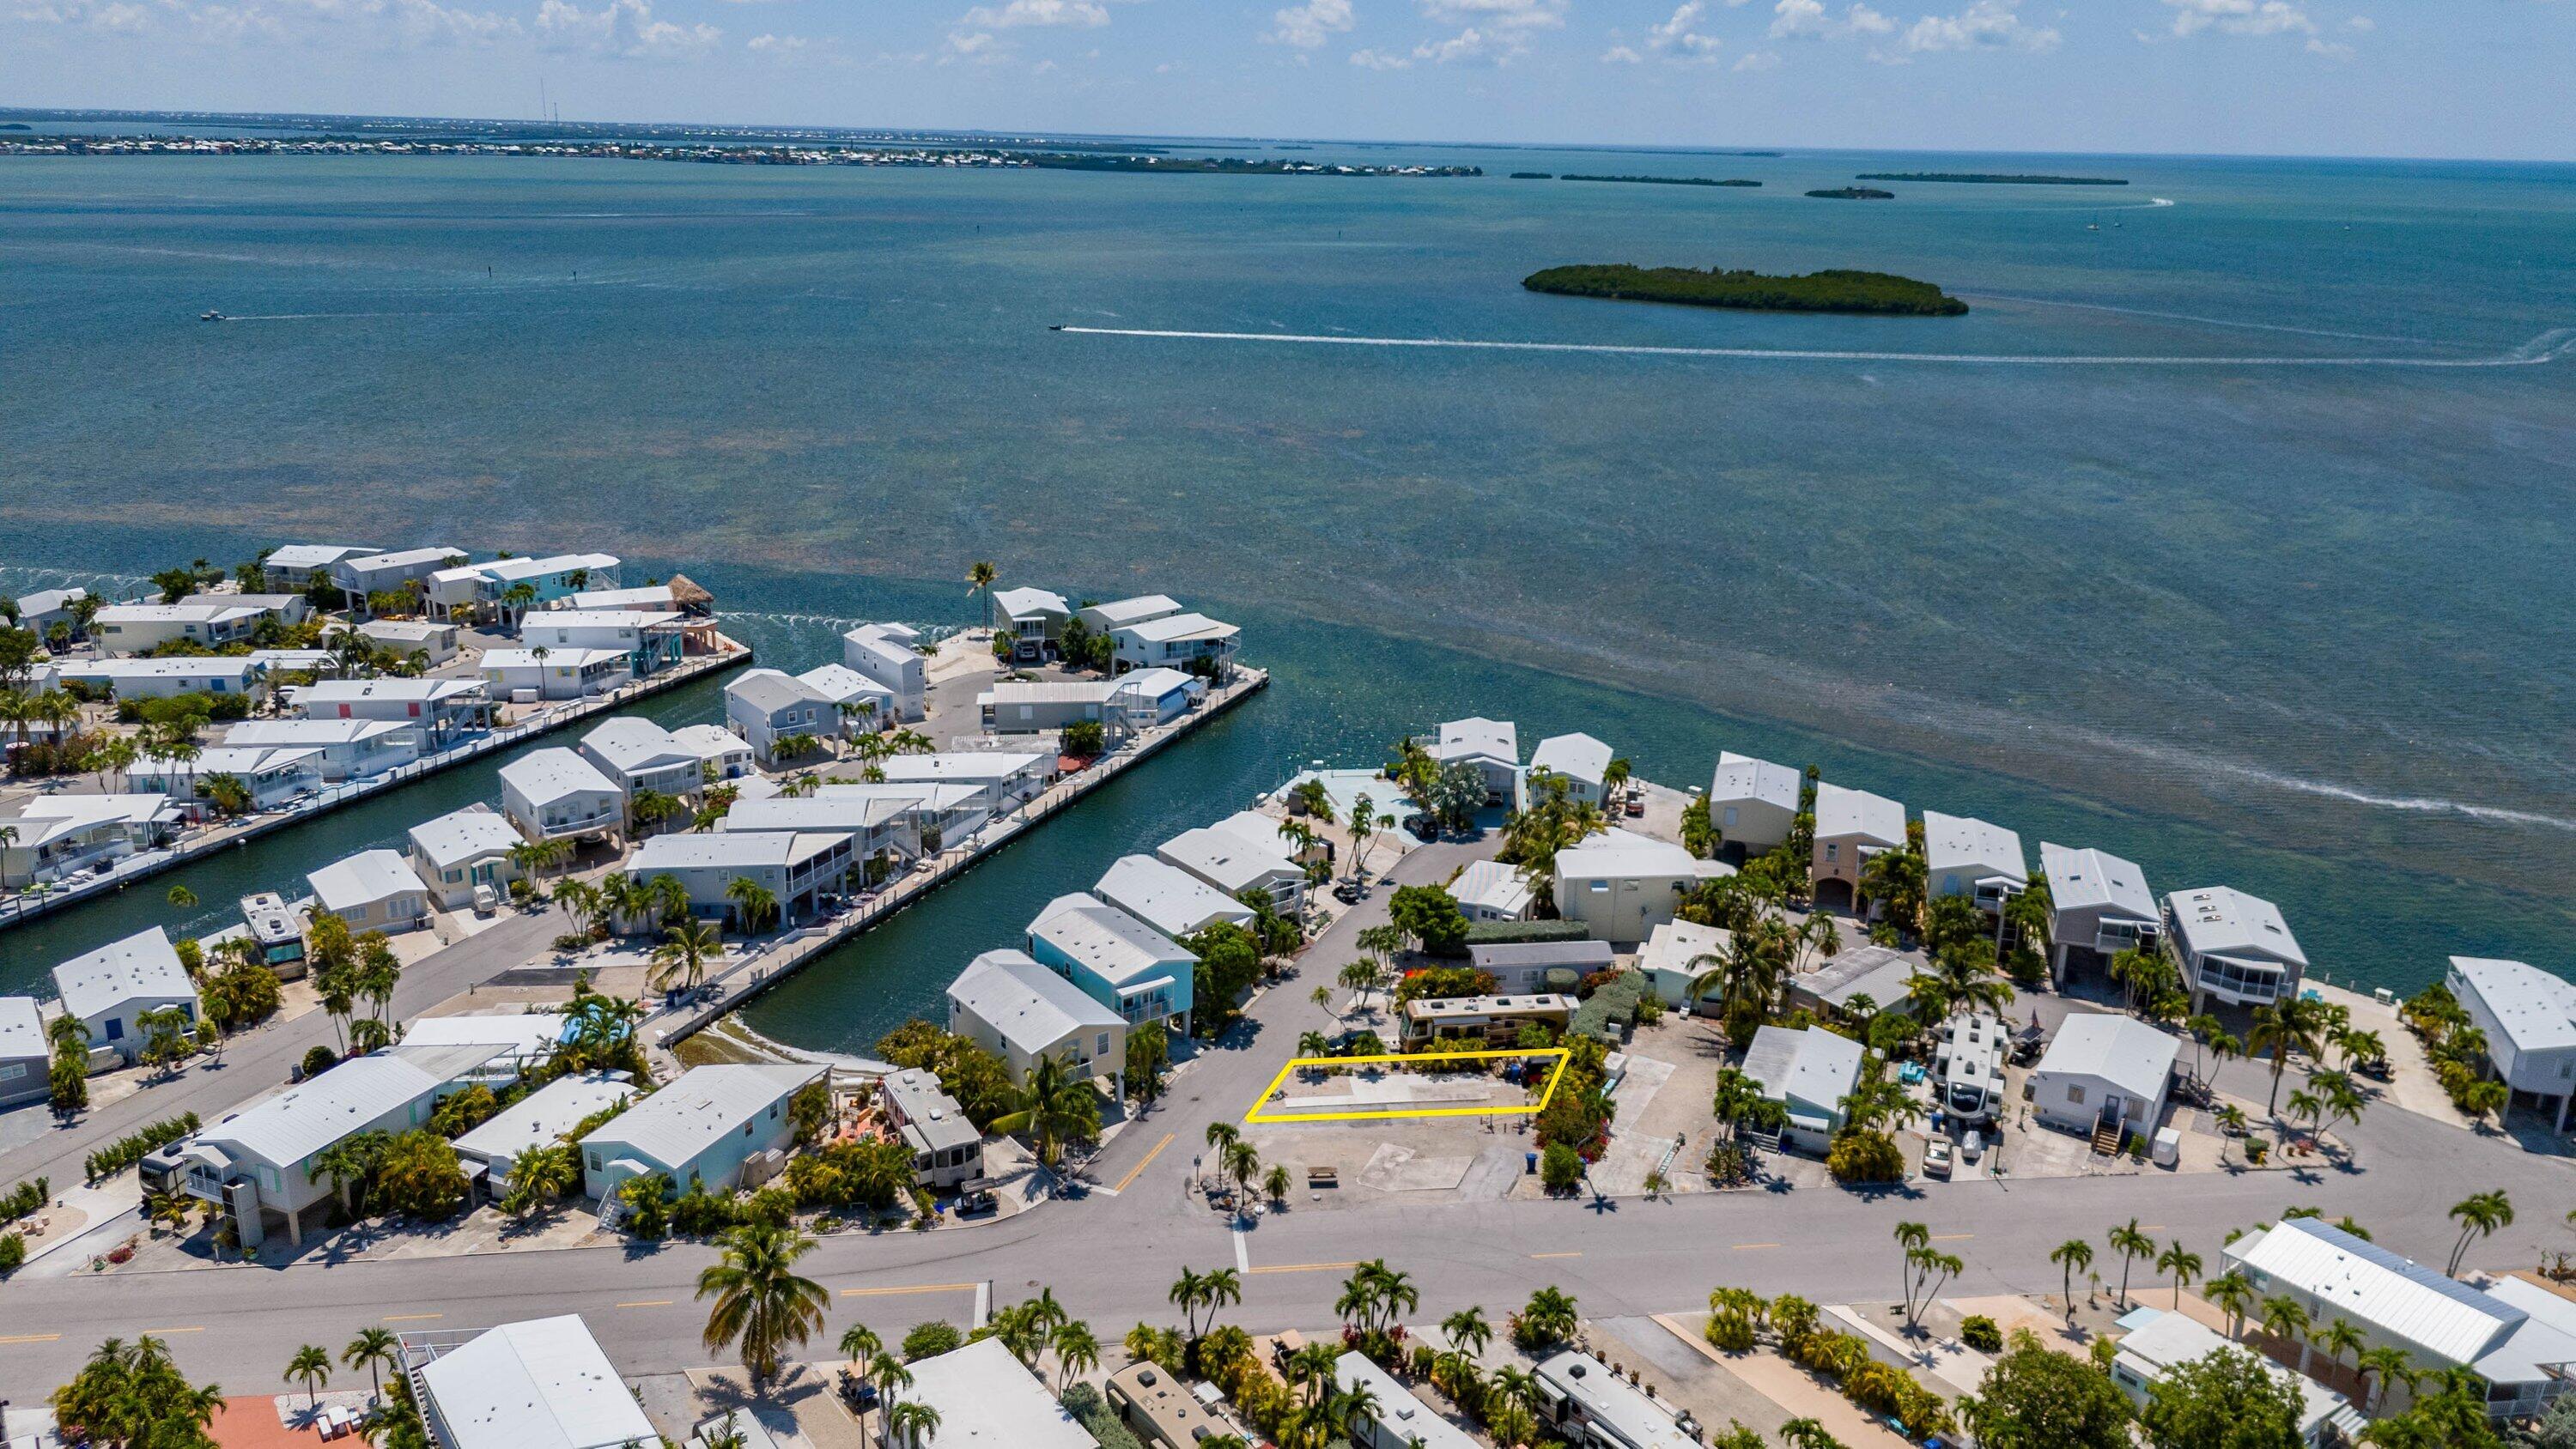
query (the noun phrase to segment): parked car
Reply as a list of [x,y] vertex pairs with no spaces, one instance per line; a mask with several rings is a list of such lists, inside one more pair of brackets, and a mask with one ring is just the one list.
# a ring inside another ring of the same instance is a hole
[[490,916],[496,913],[499,902],[498,894],[492,885],[487,882],[477,884],[472,894],[472,909],[477,916]]
[[1974,1162],[1980,1159],[1985,1147],[1985,1141],[1981,1130],[1972,1127],[1966,1134],[1962,1144],[1962,1151],[1965,1161]]
[[1951,1176],[1953,1160],[1953,1147],[1948,1137],[1935,1135],[1929,1140],[1924,1159],[1923,1168],[1926,1175],[1946,1179]]
[[1364,890],[1358,883],[1350,881],[1345,881],[1335,885],[1332,892],[1335,899],[1345,904],[1357,904],[1364,896]]
[[877,1407],[879,1392],[876,1387],[844,1367],[839,1375],[839,1392],[842,1399],[853,1413],[863,1415]]

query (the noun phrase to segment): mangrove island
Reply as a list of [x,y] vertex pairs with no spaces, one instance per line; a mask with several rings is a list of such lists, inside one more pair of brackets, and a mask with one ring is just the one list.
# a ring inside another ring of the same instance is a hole
[[1805,195],[1812,198],[1866,200],[1879,200],[1894,199],[1894,193],[1884,190],[1866,187],[1846,187],[1842,188],[1809,190]]
[[1559,179],[1570,181],[1720,187],[1758,187],[1763,184],[1756,180],[1638,175],[1585,174],[1565,173]]
[[1967,305],[1929,283],[1888,274],[1855,270],[1826,270],[1800,276],[1774,276],[1754,272],[1670,267],[1648,269],[1626,264],[1562,266],[1544,269],[1523,279],[1524,288],[1543,293],[1750,310],[1928,316],[1952,316],[1967,313]]

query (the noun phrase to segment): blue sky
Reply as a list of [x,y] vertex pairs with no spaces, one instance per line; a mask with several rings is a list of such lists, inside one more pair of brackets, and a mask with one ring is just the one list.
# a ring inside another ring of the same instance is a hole
[[0,99],[14,105],[343,111],[533,117],[541,83],[567,118],[1482,141],[2437,156],[2576,160],[2576,0],[1911,0],[1302,0],[481,0],[0,0]]

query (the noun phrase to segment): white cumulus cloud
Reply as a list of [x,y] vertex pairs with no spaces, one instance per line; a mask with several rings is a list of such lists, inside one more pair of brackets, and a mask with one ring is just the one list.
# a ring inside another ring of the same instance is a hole
[[2016,11],[2018,0],[1975,0],[1963,10],[1952,16],[1924,16],[1905,32],[1902,45],[1911,52],[1959,51],[1986,48],[2014,48],[2039,52],[2055,48],[2063,39],[2053,27],[2028,25]]
[[2188,37],[2214,28],[2224,34],[2254,36],[2294,33],[2315,36],[2318,27],[2301,7],[2286,0],[2163,0],[2177,12],[2171,30],[2177,37]]
[[1649,28],[1648,43],[1650,49],[1680,59],[1705,63],[1716,62],[1722,42],[1716,38],[1699,32],[1694,28],[1706,12],[1705,0],[1683,0],[1666,21]]
[[1842,39],[1857,36],[1884,36],[1896,30],[1896,22],[1865,4],[1853,3],[1838,17],[1829,13],[1822,0],[1777,0],[1769,33],[1772,38]]
[[1347,32],[1354,27],[1352,0],[1308,0],[1308,3],[1282,8],[1273,13],[1273,29],[1262,37],[1267,42],[1285,44],[1303,49],[1313,49],[1326,45],[1331,34]]
[[1782,64],[1782,59],[1776,52],[1755,51],[1746,53],[1739,57],[1731,69],[1736,72],[1756,72],[1778,69]]
[[1643,56],[1632,47],[1625,45],[1613,45],[1602,53],[1599,59],[1604,63],[1637,64],[1642,62]]
[[543,0],[534,25],[539,37],[551,48],[592,52],[641,59],[678,59],[706,53],[720,42],[722,30],[706,23],[686,25],[654,18],[649,0],[612,0],[597,10],[585,10],[567,0]]
[[1447,24],[1459,24],[1487,33],[1560,27],[1563,23],[1567,0],[1421,0],[1421,11],[1432,20]]
[[1368,48],[1352,52],[1348,59],[1351,64],[1362,68],[1381,71],[1409,69],[1413,62],[1405,55]]
[[994,30],[1025,27],[1098,27],[1110,24],[1110,17],[1105,7],[1091,0],[1008,0],[1001,6],[978,6],[968,11],[959,22],[961,26],[977,30]]

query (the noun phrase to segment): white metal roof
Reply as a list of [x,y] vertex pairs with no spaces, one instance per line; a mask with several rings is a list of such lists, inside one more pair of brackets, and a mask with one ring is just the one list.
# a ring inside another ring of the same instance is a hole
[[911,801],[882,797],[816,797],[780,796],[762,800],[737,800],[719,824],[720,831],[836,831],[854,833],[879,827],[914,810]]
[[623,1072],[600,1071],[559,1077],[454,1141],[459,1153],[483,1160],[512,1159],[554,1142],[587,1118],[633,1095],[634,1086]]
[[1006,1041],[1027,1055],[1044,1054],[1073,1033],[1124,1026],[1124,1018],[1085,993],[1065,978],[1017,950],[1004,949],[986,952],[974,958],[947,990],[948,999],[994,1029]]
[[[2193,1363],[2224,1350],[2245,1353],[2274,1378],[2298,1390],[2303,1402],[2302,1431],[2346,1408],[2349,1401],[2335,1391],[2228,1339],[2180,1312],[2144,1308],[2137,1310],[2153,1316],[2117,1340],[2118,1353],[2138,1359],[2158,1379],[2182,1364]],[[2357,1413],[2352,1416],[2354,1429],[2362,1423]]]
[[2228,1257],[2327,1304],[2334,1313],[2416,1344],[2435,1356],[2463,1364],[2473,1363],[2501,1342],[2528,1317],[2523,1310],[2315,1218],[2288,1219],[2230,1247]]
[[1723,960],[1732,943],[1732,933],[1724,928],[1674,918],[1657,924],[1640,951],[1638,963],[1641,970],[1667,971],[1690,975],[1709,968],[1693,966],[1703,957],[1715,956]]
[[466,1044],[451,1046],[396,1047],[348,1059],[283,1092],[205,1127],[199,1137],[211,1144],[229,1144],[247,1156],[274,1167],[289,1168],[383,1118],[443,1090],[501,1054],[500,1048]]
[[2060,1025],[2033,1071],[2099,1078],[2133,1100],[2162,1101],[2181,1045],[2177,1038],[2126,1015],[2084,1012],[2071,1015]]
[[405,641],[423,643],[453,636],[456,626],[448,623],[410,620],[376,619],[361,623],[357,629],[361,635],[372,639]]
[[1255,913],[1238,901],[1169,862],[1141,854],[1129,854],[1114,861],[1093,889],[1099,898],[1126,911],[1174,939],[1195,932],[1213,918],[1240,924],[1250,923]]
[[943,1090],[937,1076],[924,1068],[909,1068],[886,1074],[879,1083],[891,1112],[902,1119],[901,1132],[906,1142],[916,1153],[938,1153],[978,1144],[981,1136],[958,1103]]
[[563,631],[585,629],[643,630],[680,623],[685,616],[676,611],[621,610],[553,610],[528,615],[522,625],[522,634],[540,630],[558,638]]
[[57,665],[61,678],[81,681],[103,680],[112,684],[121,680],[226,678],[247,680],[256,667],[247,656],[201,656],[139,659],[64,660]]
[[353,703],[372,700],[427,703],[482,696],[486,691],[482,680],[441,677],[406,678],[380,677],[350,680],[321,680],[299,687],[294,697],[298,707],[308,709],[315,704]]
[[1567,1349],[1537,1364],[1535,1375],[1546,1389],[1581,1402],[1590,1418],[1616,1433],[1618,1443],[1631,1449],[1696,1449],[1698,1440],[1680,1430],[1673,1410],[1649,1397],[1591,1356]]
[[2159,919],[2154,897],[2139,866],[2125,859],[2094,848],[2075,849],[2044,841],[2040,845],[2041,862],[2055,911],[2097,910],[2107,915],[2145,921]]
[[724,1064],[694,1067],[582,1140],[585,1146],[596,1141],[641,1155],[661,1169],[679,1171],[716,1142],[767,1112],[768,1108],[824,1074],[824,1066]]
[[501,779],[531,803],[541,805],[587,792],[623,795],[621,787],[596,768],[589,760],[568,748],[552,747],[536,750],[505,765],[498,772]]
[[730,699],[740,699],[765,716],[802,705],[823,705],[831,702],[820,690],[796,677],[772,668],[756,668],[743,671],[725,684],[723,692]]
[[729,831],[706,833],[665,834],[649,837],[626,864],[627,874],[647,878],[655,871],[714,868],[786,867],[795,856],[796,833],[788,831]]
[[1080,893],[1056,899],[1029,928],[1032,938],[1042,938],[1116,988],[1157,975],[1187,970],[1198,958],[1129,913]]
[[2277,907],[2269,901],[2224,886],[2170,894],[2167,899],[2174,928],[2191,955],[2251,956],[2305,966],[2308,962]]
[[1596,787],[1603,786],[1605,774],[1615,756],[1611,746],[1587,733],[1574,733],[1544,738],[1533,751],[1529,764],[1533,773],[1544,770]]
[[1395,1442],[1421,1445],[1423,1449],[1479,1449],[1481,1442],[1435,1412],[1362,1353],[1347,1350],[1334,1364],[1335,1385],[1346,1393],[1356,1384],[1366,1385],[1376,1406],[1372,1416]]
[[964,752],[898,755],[888,757],[880,763],[888,782],[933,781],[999,781],[1034,768],[1050,757],[1027,753],[972,751]]
[[1186,831],[1161,844],[1156,855],[1230,893],[1264,887],[1271,879],[1283,873],[1294,878],[1302,875],[1302,870],[1277,847],[1265,849],[1236,833],[1201,827]]
[[52,979],[68,1013],[86,1019],[134,1000],[194,1001],[196,991],[163,928],[157,926],[110,943],[53,967]]
[[2528,1316],[2502,1342],[2474,1363],[2479,1374],[2493,1384],[2521,1386],[2541,1382],[2564,1373],[2570,1364],[2576,1364],[2576,1303],[2548,1288],[2519,1277],[2507,1276],[2495,1279],[2486,1294],[2496,1302]]
[[1864,1054],[1860,1043],[1813,1025],[1799,1030],[1767,1025],[1759,1028],[1747,1051],[1742,1069],[1745,1076],[1762,1085],[1765,1097],[1796,1100],[1832,1110],[1857,1085]]
[[491,855],[505,854],[523,839],[507,820],[479,803],[413,826],[407,835],[412,846],[433,868],[446,869]]
[[910,1363],[914,1383],[905,1396],[935,1408],[940,1424],[931,1441],[940,1449],[1098,1449],[1098,1443],[997,1338],[986,1338],[948,1353]]
[[231,602],[209,602],[162,604],[113,605],[100,609],[94,619],[101,624],[140,623],[223,623],[268,612],[263,608]]
[[1519,761],[1515,723],[1480,717],[1468,718],[1440,723],[1436,742],[1430,751],[1437,760],[1449,761],[1483,756],[1514,764]]
[[326,748],[404,734],[411,726],[399,720],[331,719],[282,719],[241,721],[229,727],[223,736],[227,746],[299,747]]
[[1160,666],[1132,670],[1116,679],[1111,690],[1111,697],[1131,696],[1159,700],[1177,691],[1205,690],[1204,681],[1182,671]]
[[1191,640],[1232,638],[1240,633],[1238,626],[1211,618],[1201,613],[1188,612],[1151,619],[1120,627],[1112,632],[1131,635],[1142,641],[1156,643],[1186,642]]
[[1533,892],[1527,879],[1516,866],[1488,860],[1474,862],[1465,867],[1448,888],[1452,898],[1462,905],[1473,905],[1510,917],[1521,916],[1533,902]]
[[1556,873],[1560,882],[1580,876],[1697,876],[1706,862],[1702,862],[1678,845],[1615,828],[1557,852]]
[[659,1444],[659,1435],[577,1314],[497,1326],[432,1361],[419,1372],[442,1422],[455,1442],[449,1449],[619,1449],[628,1444]]
[[1799,770],[1733,752],[1721,752],[1709,797],[1712,804],[1735,802],[1758,802],[1794,812],[1799,804],[1803,783]]
[[51,1051],[36,998],[28,996],[0,996],[0,1061],[47,1057]]
[[1893,799],[1827,782],[1818,783],[1814,806],[1816,839],[1855,838],[1892,848],[1904,846],[1907,836],[1904,807]]
[[2576,1046],[2576,984],[2521,961],[2454,956],[2449,959],[2452,971],[2466,984],[2509,1039],[2518,1053]]
[[546,668],[569,668],[577,670],[599,660],[627,658],[626,651],[581,647],[548,648],[542,659],[531,648],[487,649],[480,655],[479,668],[487,673],[513,669]]
[[730,756],[748,758],[751,749],[746,741],[721,726],[709,722],[683,726],[671,733],[671,739],[680,748],[702,762],[722,760]]
[[408,568],[464,556],[462,550],[441,546],[432,546],[373,554],[340,560],[351,572],[373,572],[390,568]]
[[129,773],[154,778],[182,777],[202,782],[222,773],[254,779],[307,764],[317,768],[322,753],[320,749],[222,745],[203,748],[195,758],[181,762],[156,753],[143,755]]
[[621,562],[616,556],[603,553],[577,553],[535,558],[525,557],[494,560],[475,566],[484,575],[502,583],[581,571],[602,572],[616,569]]
[[550,1055],[564,1038],[569,1014],[561,1011],[476,1013],[417,1018],[404,1029],[401,1042],[407,1047],[480,1046],[508,1055],[515,1062],[533,1062]]
[[2026,883],[2028,878],[2027,859],[2018,833],[1978,818],[1953,816],[1927,809],[1923,816],[1925,828],[1925,861],[1928,874],[1936,880],[1946,873],[1967,873],[1972,880],[1995,877]]
[[307,878],[319,907],[337,914],[345,914],[404,893],[419,894],[424,888],[420,877],[399,852],[380,848],[360,852],[311,872]]
[[1014,620],[1040,614],[1071,615],[1071,607],[1062,595],[1048,590],[1031,587],[1020,587],[1000,590],[991,595],[996,610],[1003,616]]
[[672,732],[652,720],[632,715],[612,717],[582,735],[581,744],[624,773],[637,774],[693,762],[696,756],[677,742]]
[[894,696],[885,686],[840,663],[828,663],[793,676],[827,700],[836,703],[855,703],[862,700],[889,701]]
[[979,695],[979,703],[999,708],[1017,705],[1053,704],[1104,704],[1116,686],[1111,681],[1023,681],[1001,680]]
[[644,612],[675,612],[675,593],[667,584],[632,588],[586,590],[570,595],[559,607],[572,611],[633,610]]
[[377,551],[374,545],[332,545],[299,544],[277,547],[262,561],[265,568],[274,570],[297,569],[325,569],[345,558],[366,556]]
[[1910,999],[1911,978],[1925,970],[1922,960],[1885,946],[1846,946],[1834,956],[1819,962],[1813,970],[1792,979],[1791,987],[1837,1008],[1845,1007],[1859,996],[1870,996],[1875,1010],[1889,1010]]
[[1286,835],[1284,821],[1255,809],[1245,809],[1215,821],[1207,828],[1235,836],[1260,851],[1275,853],[1293,862],[1300,846]]
[[1097,616],[1104,628],[1113,630],[1151,619],[1183,612],[1183,605],[1168,596],[1157,594],[1131,597],[1085,607],[1081,612]]

